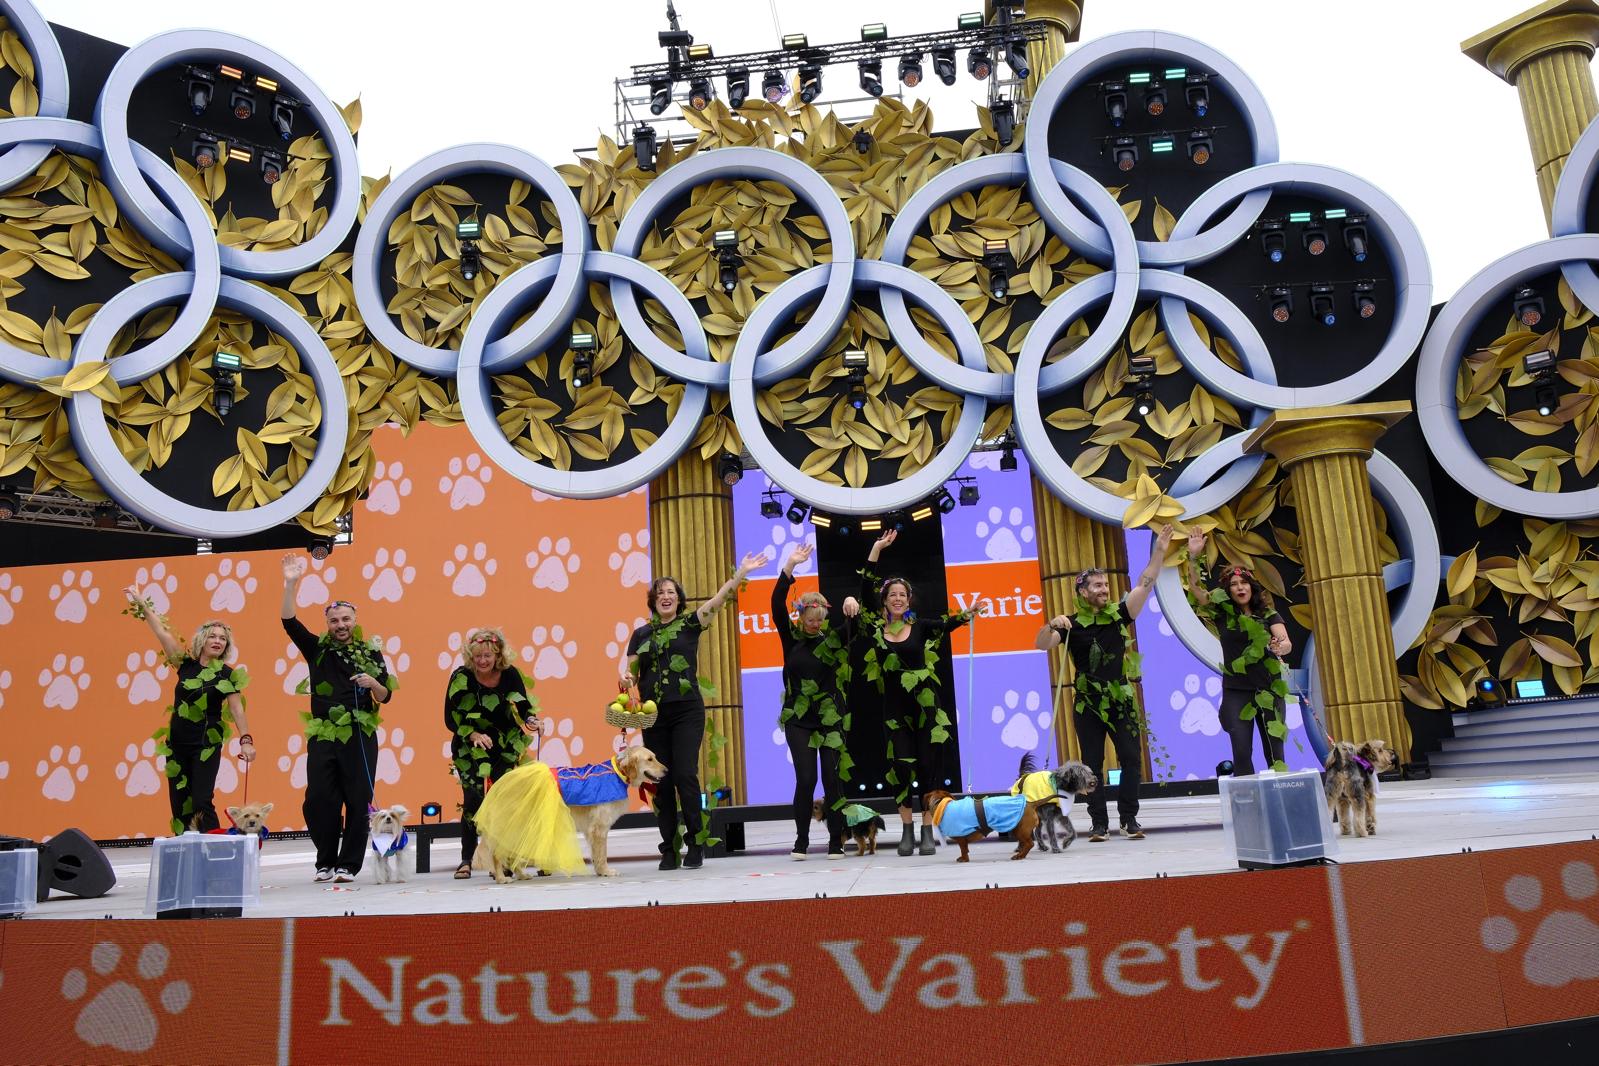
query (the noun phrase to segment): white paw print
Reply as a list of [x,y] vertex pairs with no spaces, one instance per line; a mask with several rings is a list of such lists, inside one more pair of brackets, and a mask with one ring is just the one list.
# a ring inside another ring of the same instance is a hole
[[295,695],[300,684],[308,678],[308,667],[301,657],[298,649],[291,641],[285,645],[285,651],[282,657],[274,661],[274,673],[282,679],[283,690],[286,694]]
[[157,612],[164,614],[171,610],[171,596],[176,593],[178,586],[178,579],[176,575],[168,572],[164,562],[157,562],[148,568],[141,566],[136,572],[133,584],[154,606]]
[[1047,732],[1052,724],[1049,709],[1043,706],[1043,700],[1039,691],[1029,690],[1024,693],[1007,689],[1002,699],[1002,706],[994,706],[990,718],[995,725],[1003,723],[1001,742],[1009,748],[1025,751],[1035,751],[1040,739],[1040,731]]
[[326,604],[331,598],[330,586],[337,580],[337,569],[325,560],[310,559],[308,567],[299,585],[296,602],[301,609]]
[[403,548],[397,549],[391,554],[387,548],[381,547],[375,551],[373,562],[364,565],[362,571],[363,579],[371,582],[368,595],[372,601],[398,603],[403,597],[405,587],[413,582],[416,574],[415,568],[406,564],[406,553]]
[[492,479],[493,468],[484,462],[480,454],[473,452],[464,457],[452,457],[448,465],[448,473],[439,480],[439,491],[449,496],[450,510],[460,510],[482,504],[485,499],[485,485]]
[[213,611],[231,613],[237,613],[243,610],[248,595],[252,595],[258,586],[256,578],[250,576],[251,564],[248,560],[239,560],[236,564],[233,559],[225,557],[220,560],[216,571],[205,578],[204,587],[211,595],[210,606]]
[[792,549],[802,544],[809,545],[813,550],[813,556],[794,568],[794,575],[800,576],[816,573],[816,560],[814,552],[816,545],[814,528],[808,524],[794,525],[782,519],[771,524],[771,539],[772,549],[768,554],[768,562],[757,572],[778,575]]
[[1185,677],[1182,690],[1174,691],[1170,694],[1170,704],[1173,710],[1181,711],[1180,729],[1187,734],[1200,733],[1206,736],[1216,736],[1221,730],[1219,707],[1222,685],[1219,676],[1211,675],[1202,680],[1197,673],[1190,673]]
[[306,784],[306,759],[305,744],[302,736],[296,733],[289,736],[286,745],[286,754],[278,756],[277,765],[279,772],[289,774],[291,787],[295,789],[303,789]]
[[41,759],[36,766],[36,775],[43,780],[41,791],[46,799],[62,802],[70,802],[74,797],[77,784],[85,780],[89,773],[89,767],[81,762],[81,748],[75,744],[64,752],[62,745],[53,745],[49,751],[48,759]]
[[606,643],[605,654],[608,660],[613,660],[622,663],[627,659],[627,650],[633,632],[640,626],[644,625],[648,619],[641,617],[636,617],[631,625],[621,622],[616,623],[613,630],[614,639]]
[[[1545,988],[1558,988],[1572,982],[1599,979],[1599,924],[1589,915],[1573,909],[1551,909],[1540,919],[1522,958],[1522,974],[1530,984]],[[1599,891],[1599,875],[1590,863],[1572,860],[1561,868],[1561,886],[1564,899],[1571,904],[1594,900]],[[1520,873],[1507,879],[1502,889],[1506,902],[1514,909],[1529,918],[1544,903],[1543,885],[1537,877]],[[1507,952],[1521,940],[1521,932],[1512,916],[1494,915],[1483,920],[1480,930],[1481,943],[1488,951],[1498,954]]]
[[447,559],[443,565],[444,577],[453,578],[451,589],[456,596],[481,597],[487,592],[487,576],[493,576],[497,567],[497,561],[487,555],[487,545],[481,541],[475,543],[470,549],[464,544],[458,544],[454,549],[453,558]]
[[10,765],[8,761],[0,760],[0,780],[4,780],[9,777]]
[[60,582],[49,587],[48,598],[56,604],[55,613],[56,620],[74,624],[82,623],[87,618],[89,606],[97,603],[100,597],[99,589],[94,587],[92,573],[87,570],[80,572],[68,568],[62,574]]
[[227,743],[224,756],[220,763],[216,780],[215,791],[222,794],[231,794],[237,789],[242,775],[248,773],[249,765],[239,758],[241,746],[237,737],[232,737]]
[[129,703],[134,705],[162,701],[163,695],[162,684],[170,674],[168,667],[162,663],[154,650],[147,650],[142,657],[136,652],[129,654],[126,659],[126,672],[117,674],[117,685],[126,692]]
[[641,529],[635,534],[622,533],[617,540],[617,550],[609,555],[608,564],[611,571],[618,572],[621,584],[624,588],[648,584],[651,579],[651,565],[647,550],[650,540],[648,529]]
[[374,775],[376,781],[391,785],[398,783],[402,772],[401,767],[410,765],[414,757],[414,749],[404,743],[406,737],[402,728],[396,727],[391,730],[380,724],[376,734],[379,747],[376,769]]
[[529,552],[526,558],[526,564],[533,573],[532,582],[534,587],[560,592],[569,587],[569,574],[578,572],[580,565],[580,556],[574,552],[569,538],[563,537],[553,541],[549,536],[540,538],[535,551]]
[[9,624],[15,616],[13,605],[20,602],[23,598],[24,590],[20,584],[16,584],[11,573],[3,571],[0,575],[0,626]]
[[1008,511],[998,506],[988,508],[987,519],[978,522],[974,528],[975,535],[984,541],[984,551],[987,559],[999,561],[1017,560],[1024,556],[1024,546],[1033,542],[1034,532],[1021,507],[1013,506]]
[[784,755],[785,760],[791,765],[793,764],[793,757],[792,750],[788,748],[785,732],[782,726],[778,726],[773,729],[771,736],[773,744],[780,748]]
[[[75,1020],[74,1032],[89,1047],[108,1047],[127,1053],[145,1052],[153,1047],[159,1033],[159,1020],[144,989],[133,983],[118,979],[106,985],[82,1007]],[[145,945],[139,954],[136,966],[137,975],[144,982],[158,982],[166,973],[171,955],[163,943],[154,942]],[[187,981],[174,980],[149,990],[166,1014],[177,1015],[186,1010],[191,1003],[192,991]],[[122,959],[122,948],[113,942],[101,941],[90,950],[90,965],[94,973],[103,978],[111,977]],[[72,968],[62,977],[61,994],[66,1001],[75,1002],[84,998],[90,990],[90,978],[82,969]]]
[[410,661],[409,655],[402,650],[401,638],[396,635],[388,637],[384,642],[382,646],[391,669],[391,674],[397,675],[405,673],[409,669]]
[[116,779],[124,782],[124,793],[128,797],[156,794],[163,790],[165,758],[156,753],[157,745],[153,739],[145,739],[142,748],[133,742],[127,745],[122,759],[115,768]]
[[539,761],[550,766],[572,766],[574,758],[581,756],[585,743],[581,736],[574,736],[574,724],[571,718],[557,719],[546,717],[541,719],[541,737],[539,745]]
[[0,670],[0,708],[3,708],[5,704],[5,691],[11,686],[12,680],[12,673],[8,670]]
[[412,481],[404,475],[404,465],[399,462],[387,463],[379,461],[375,464],[373,480],[365,504],[369,512],[393,515],[399,512],[402,498],[411,495]]
[[441,671],[449,671],[462,662],[462,650],[465,634],[461,632],[453,632],[448,637],[446,649],[438,654],[438,666]]
[[56,707],[65,710],[72,710],[78,705],[80,691],[88,690],[92,677],[84,671],[84,657],[75,655],[70,658],[64,653],[58,653],[47,668],[41,671],[38,684],[45,689],[43,703],[46,708]]
[[568,662],[576,656],[577,646],[576,640],[566,640],[563,626],[555,625],[547,629],[543,625],[533,628],[530,635],[531,644],[522,648],[522,660],[532,663],[532,673],[535,679],[564,678],[568,672]]
[[1160,604],[1158,597],[1150,596],[1146,601],[1146,605],[1154,616],[1158,618],[1158,629],[1162,636],[1174,636],[1174,632]]

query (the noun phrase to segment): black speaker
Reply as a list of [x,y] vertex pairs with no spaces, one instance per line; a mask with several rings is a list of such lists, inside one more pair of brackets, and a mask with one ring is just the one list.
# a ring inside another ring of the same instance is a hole
[[39,862],[38,901],[45,902],[53,889],[83,898],[102,897],[116,885],[116,876],[112,866],[92,839],[79,829],[65,829],[41,846]]

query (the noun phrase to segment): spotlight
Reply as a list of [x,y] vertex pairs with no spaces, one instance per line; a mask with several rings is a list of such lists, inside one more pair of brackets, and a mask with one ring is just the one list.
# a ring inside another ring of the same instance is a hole
[[856,411],[865,408],[867,400],[865,389],[866,379],[869,362],[867,354],[861,349],[850,349],[843,352],[842,365],[846,372],[849,389],[849,403]]
[[229,162],[250,163],[253,158],[253,149],[249,146],[234,142],[228,144],[226,156]]
[[913,521],[920,521],[932,517],[937,511],[934,503],[928,502],[917,505],[910,513],[910,519]]
[[92,527],[98,529],[116,529],[119,523],[120,511],[116,504],[108,502],[97,504],[93,509],[91,519]]
[[192,142],[192,158],[197,169],[203,170],[215,165],[219,157],[219,150],[218,141],[215,135],[201,131]]
[[806,34],[801,33],[785,34],[781,39],[782,48],[785,50],[800,50],[808,48],[808,38]]
[[1118,170],[1125,172],[1131,171],[1136,165],[1138,161],[1138,153],[1136,139],[1129,137],[1119,137],[1112,141],[1113,158]]
[[861,41],[870,43],[883,41],[887,39],[887,29],[885,23],[876,23],[874,24],[866,24],[861,27]]
[[763,77],[762,88],[763,95],[768,102],[774,104],[779,103],[787,94],[790,88],[783,72],[775,67],[767,70]]
[[857,152],[864,155],[869,152],[874,142],[872,135],[866,129],[858,129],[853,136],[853,144]]
[[1319,256],[1326,251],[1328,244],[1326,228],[1323,223],[1313,222],[1305,225],[1302,234],[1302,243],[1305,250],[1312,256]]
[[1160,134],[1150,137],[1149,148],[1151,155],[1169,154],[1175,150],[1175,141],[1170,135]]
[[1015,112],[1013,103],[1008,100],[999,100],[993,104],[990,110],[990,117],[994,127],[998,144],[1002,147],[1009,146],[1013,140],[1015,125]]
[[1030,68],[1026,56],[1026,43],[1016,38],[1007,43],[1005,51],[1005,59],[1007,64],[1011,69],[1013,76],[1018,79],[1026,79],[1030,73]]
[[693,37],[691,33],[676,28],[657,32],[658,46],[671,50],[673,49],[686,48],[693,44]]
[[0,488],[0,521],[10,520],[18,515],[21,511],[21,501],[18,494],[10,489]]
[[228,64],[218,64],[218,70],[219,74],[234,81],[242,82],[244,75],[242,69]]
[[760,505],[760,512],[763,518],[774,519],[783,516],[783,507],[779,499],[777,490],[771,489],[764,493]]
[[1209,107],[1208,75],[1203,73],[1187,75],[1185,81],[1185,94],[1188,105],[1195,115],[1202,118],[1207,115]]
[[691,64],[710,60],[714,58],[714,51],[712,45],[704,43],[690,45],[687,50],[687,57]]
[[964,506],[974,506],[980,501],[980,488],[975,480],[966,480],[961,483],[959,491],[959,505]]
[[1196,129],[1189,133],[1187,141],[1187,148],[1190,160],[1196,165],[1202,166],[1207,164],[1213,152],[1213,143],[1210,130]]
[[794,499],[788,508],[785,516],[791,524],[800,524],[805,520],[809,507],[798,499]]
[[1366,260],[1369,246],[1367,229],[1365,216],[1351,216],[1343,224],[1342,232],[1345,245],[1354,261],[1358,263]]
[[718,476],[723,483],[730,487],[735,485],[742,479],[744,471],[743,462],[741,456],[725,451],[718,459]]
[[1310,286],[1310,304],[1312,315],[1325,326],[1331,327],[1336,324],[1336,315],[1334,307],[1334,287],[1327,283],[1317,283]]
[[421,806],[420,815],[422,824],[426,824],[430,818],[436,823],[442,820],[442,805],[436,801],[430,801],[425,803]]
[[459,221],[456,226],[456,235],[460,244],[458,261],[463,280],[472,282],[481,270],[481,256],[476,242],[481,236],[482,230],[481,221],[474,219]]
[[1504,699],[1503,690],[1496,679],[1489,677],[1484,677],[1477,680],[1475,685],[1476,697],[1474,701],[1478,706],[1495,706],[1501,704]]
[[738,251],[738,233],[731,229],[714,231],[712,243],[718,262],[718,283],[728,295],[735,291],[739,278],[739,269],[744,261]]
[[1159,116],[1163,114],[1166,108],[1167,98],[1166,90],[1162,84],[1157,82],[1152,84],[1145,90],[1144,101],[1146,112],[1152,116]]
[[813,102],[820,93],[822,88],[822,74],[821,67],[814,63],[808,63],[800,66],[798,72],[800,101],[807,104]]
[[884,91],[881,77],[882,65],[881,60],[876,58],[862,59],[858,64],[859,72],[859,84],[862,91],[872,97],[880,97]]
[[884,529],[891,529],[897,532],[903,532],[910,524],[910,517],[904,510],[893,512],[884,517],[882,524]]
[[1216,765],[1215,771],[1217,778],[1234,775],[1234,763],[1229,759],[1224,759]]
[[933,72],[945,86],[953,86],[957,79],[957,71],[955,55],[955,49],[951,46],[931,49]]
[[635,128],[633,139],[637,168],[642,171],[651,172],[655,171],[655,156],[657,137],[654,127],[647,124],[642,124]]
[[591,333],[573,333],[570,338],[569,347],[573,354],[572,383],[574,390],[580,390],[593,383],[593,354],[596,348],[595,336]]
[[1513,310],[1516,318],[1522,325],[1532,328],[1539,326],[1544,314],[1544,304],[1542,298],[1535,289],[1527,287],[1519,290],[1514,294]]
[[269,185],[274,184],[280,179],[285,162],[284,156],[279,152],[273,150],[263,149],[260,156],[260,168],[263,181]]
[[1371,281],[1361,281],[1354,284],[1353,300],[1357,315],[1360,319],[1368,319],[1374,316],[1377,310],[1377,303],[1375,297],[1375,284]]
[[1156,361],[1153,355],[1141,353],[1129,356],[1128,367],[1129,377],[1134,380],[1149,379],[1154,377],[1156,373]]
[[880,518],[867,518],[860,521],[860,528],[862,532],[873,533],[880,532],[884,526],[884,521]]
[[[831,529],[834,525],[832,516],[813,510],[810,515],[810,519],[813,526],[818,529]],[[848,529],[845,527],[840,531],[847,533]]]
[[275,80],[259,74],[255,79],[255,88],[263,92],[277,93],[279,87],[279,82]]
[[967,68],[970,75],[977,80],[984,81],[988,80],[992,74],[993,68],[992,61],[986,49],[981,46],[976,46],[969,51],[967,59]]
[[256,103],[253,90],[243,84],[233,87],[230,98],[230,107],[236,119],[249,120],[255,113]]
[[1292,316],[1293,310],[1292,290],[1287,287],[1276,287],[1271,290],[1271,316],[1274,321],[1280,324],[1287,323]]
[[1523,358],[1523,371],[1532,378],[1536,408],[1539,415],[1546,417],[1551,415],[1559,408],[1559,393],[1555,368],[1555,352],[1546,349],[1527,354]]
[[999,469],[1003,472],[1011,472],[1018,470],[1018,464],[1015,452],[1016,442],[1013,435],[1007,434],[1003,441]]
[[898,78],[906,87],[915,88],[920,84],[923,76],[921,53],[907,53],[900,58],[898,69]]
[[955,498],[948,490],[947,486],[941,486],[934,498],[934,505],[940,513],[945,514],[952,513],[957,505]]
[[989,290],[993,299],[1000,301],[1007,299],[1009,288],[1009,275],[1015,268],[1014,260],[1009,251],[1006,241],[997,239],[984,240],[983,251],[983,264],[989,273]]
[[313,536],[310,540],[308,546],[308,552],[311,558],[318,561],[326,560],[332,554],[334,547],[334,541],[331,537],[321,536]]
[[482,230],[481,222],[475,218],[458,221],[455,228],[457,240],[474,241],[481,238]]
[[957,28],[961,30],[969,30],[982,28],[984,24],[984,18],[982,14],[974,12],[969,13],[964,13],[958,16],[957,24]]
[[713,99],[712,85],[710,79],[706,77],[698,77],[690,80],[689,106],[696,110],[703,110]]
[[1272,263],[1280,263],[1284,258],[1286,247],[1286,240],[1283,223],[1279,220],[1270,220],[1260,224],[1260,238],[1263,250]]
[[729,70],[727,74],[726,83],[729,108],[736,110],[744,106],[748,98],[750,89],[750,70],[746,67],[736,67]]
[[188,66],[186,73],[188,100],[194,115],[202,114],[209,108],[214,92],[216,77],[210,70],[196,66]]
[[1127,94],[1125,82],[1107,82],[1101,84],[1101,91],[1104,97],[1104,106],[1106,114],[1113,127],[1119,128],[1124,124],[1127,107]]
[[279,93],[274,97],[271,117],[273,125],[281,140],[291,140],[295,116],[301,104],[296,98]]
[[213,379],[213,405],[220,419],[226,419],[231,411],[235,397],[236,376],[242,369],[242,358],[237,354],[219,350],[214,353],[212,361]]
[[1554,371],[1555,358],[1554,353],[1547,349],[1543,349],[1528,354],[1523,357],[1523,370],[1530,377],[1536,377]]
[[650,112],[654,115],[659,115],[663,113],[671,102],[672,83],[668,81],[653,81],[650,85],[651,94],[649,108]]
[[1153,412],[1155,405],[1153,390],[1153,380],[1156,374],[1156,359],[1150,354],[1136,354],[1129,358],[1129,374],[1138,386],[1133,404],[1139,417],[1146,417]]

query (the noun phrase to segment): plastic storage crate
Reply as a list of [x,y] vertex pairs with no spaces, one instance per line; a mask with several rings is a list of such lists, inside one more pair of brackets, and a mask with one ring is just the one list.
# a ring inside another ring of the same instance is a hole
[[238,916],[244,906],[259,904],[259,843],[255,836],[189,833],[176,837],[154,839],[145,913],[168,917]]
[[1219,779],[1224,832],[1238,865],[1247,869],[1276,868],[1314,863],[1337,854],[1337,846],[1319,772],[1309,770],[1286,773],[1271,773]]
[[8,916],[20,914],[36,908],[38,899],[38,850],[33,848],[0,851],[0,915]]

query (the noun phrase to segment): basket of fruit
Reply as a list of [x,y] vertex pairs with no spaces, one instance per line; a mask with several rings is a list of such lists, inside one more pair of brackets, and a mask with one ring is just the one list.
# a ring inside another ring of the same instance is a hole
[[622,729],[644,729],[653,725],[658,716],[656,703],[652,700],[640,700],[636,687],[624,681],[620,686],[620,693],[605,709],[605,722]]

